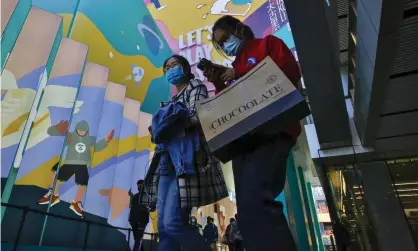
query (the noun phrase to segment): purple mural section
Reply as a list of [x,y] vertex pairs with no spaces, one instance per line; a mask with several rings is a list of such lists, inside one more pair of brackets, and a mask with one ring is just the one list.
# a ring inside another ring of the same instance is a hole
[[[100,163],[100,164],[91,168],[89,174],[89,183],[85,199],[84,200],[84,211],[106,218],[109,212],[109,204],[108,197],[103,196],[99,193],[103,189],[110,189],[113,182],[114,168],[117,158],[116,153],[117,155],[118,140],[116,143],[112,144],[110,152],[106,157],[110,157],[107,159],[100,159],[104,156],[96,153],[93,157],[93,163]],[[102,115],[99,126],[98,134],[97,138],[100,139],[106,137],[110,131],[114,130],[114,138],[118,139],[120,135],[123,113],[123,104],[116,103],[111,101],[105,100],[103,106]]]
[[[81,80],[81,74],[72,74],[70,75],[62,76],[51,79],[48,82],[44,92],[44,98],[41,102],[36,121],[41,120],[41,123],[47,123],[48,127],[57,124],[61,121],[70,119],[73,108],[75,96]],[[17,178],[19,179],[24,177],[36,168],[41,166],[53,158],[58,156],[61,152],[64,142],[64,137],[53,137],[47,134],[47,130],[45,130],[42,135],[31,135],[28,143],[28,147],[24,154],[18,174]],[[66,94],[62,96],[55,92],[59,90]],[[44,119],[45,114],[42,113],[49,113],[49,118]],[[68,104],[65,106],[61,104],[66,103]],[[41,126],[38,123],[37,126]]]

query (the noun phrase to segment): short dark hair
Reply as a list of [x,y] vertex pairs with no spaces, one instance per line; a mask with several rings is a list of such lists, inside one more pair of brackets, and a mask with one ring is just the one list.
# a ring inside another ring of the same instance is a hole
[[230,223],[234,222],[236,220],[234,218],[230,218]]
[[217,51],[223,55],[225,55],[221,47],[216,42],[214,38],[215,31],[219,29],[225,30],[227,32],[234,35],[239,38],[245,40],[250,40],[255,38],[255,36],[253,32],[249,26],[243,23],[238,19],[232,16],[227,15],[218,19],[215,23],[212,29],[212,43],[214,47]]
[[143,185],[144,184],[144,180],[141,179],[137,181],[137,185]]
[[191,80],[195,78],[193,73],[191,71],[191,66],[187,59],[184,57],[180,55],[175,54],[166,59],[163,64],[163,68],[165,68],[167,64],[168,61],[173,58],[176,58],[178,61],[182,66],[185,74],[188,78],[188,80]]

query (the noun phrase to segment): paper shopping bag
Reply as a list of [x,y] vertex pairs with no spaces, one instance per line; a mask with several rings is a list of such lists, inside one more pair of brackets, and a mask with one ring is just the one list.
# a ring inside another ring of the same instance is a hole
[[249,136],[252,132],[266,129],[271,130],[273,127],[278,133],[304,118],[310,114],[310,110],[304,98],[282,71],[274,62],[270,57],[267,57],[254,68],[244,76],[236,81],[233,85],[225,89],[216,96],[204,100],[200,100],[197,104],[197,111],[200,122],[211,153],[224,163],[241,154],[245,146],[238,142],[246,142],[241,139]]

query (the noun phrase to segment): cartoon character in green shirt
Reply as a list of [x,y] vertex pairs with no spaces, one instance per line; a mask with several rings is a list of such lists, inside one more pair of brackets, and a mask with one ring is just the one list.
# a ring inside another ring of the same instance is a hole
[[[89,178],[88,167],[91,163],[92,158],[90,150],[93,146],[95,151],[100,151],[106,148],[108,143],[110,142],[114,134],[114,129],[103,139],[96,143],[96,137],[89,135],[89,124],[84,120],[79,122],[78,122],[74,131],[68,133],[66,145],[67,147],[67,152],[65,158],[65,164],[60,167],[57,175],[57,171],[60,162],[55,164],[52,168],[51,186],[48,191],[43,197],[39,199],[37,203],[43,205],[48,204],[51,199],[51,207],[60,202],[59,195],[59,189],[60,183],[66,182],[74,175],[78,189],[75,197],[69,208],[81,217],[83,213],[82,200],[86,192]],[[65,136],[69,125],[68,121],[61,121],[56,125],[49,128],[47,132],[51,136]],[[52,185],[56,175],[57,179],[54,195],[52,195]]]

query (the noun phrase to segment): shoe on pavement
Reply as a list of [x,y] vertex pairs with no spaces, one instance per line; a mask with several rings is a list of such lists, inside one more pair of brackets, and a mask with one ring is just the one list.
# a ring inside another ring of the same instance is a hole
[[73,212],[79,216],[82,216],[83,214],[83,209],[81,201],[77,202],[75,202],[73,201],[70,206],[70,208]]
[[[51,207],[59,203],[60,201],[59,196],[53,195],[52,195],[52,191],[50,188],[47,193],[37,201],[37,204],[41,205],[45,205],[49,204],[50,199],[51,201],[51,206]],[[51,196],[52,196],[52,200],[51,200]]]

